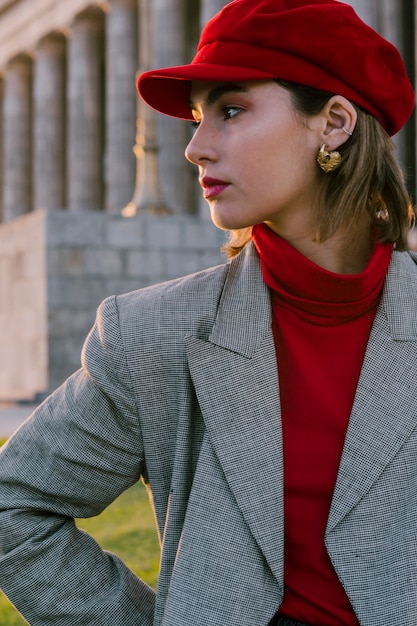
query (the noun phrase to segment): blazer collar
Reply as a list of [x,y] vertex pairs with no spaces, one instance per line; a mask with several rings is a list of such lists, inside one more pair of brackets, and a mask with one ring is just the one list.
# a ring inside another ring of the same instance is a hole
[[219,305],[217,318],[208,341],[195,337],[188,337],[186,341],[189,368],[212,447],[221,465],[227,482],[252,533],[277,580],[282,582],[283,572],[283,489],[281,428],[278,383],[275,350],[271,327],[271,313],[268,289],[263,282],[259,259],[253,247],[250,243],[244,252],[231,262]]
[[381,307],[387,318],[392,338],[400,341],[415,340],[417,336],[417,254],[402,252],[404,253],[394,252],[391,263],[388,269],[383,297]]
[[217,316],[209,339],[212,343],[225,348],[249,358],[253,355],[260,343],[271,328],[271,311],[269,291],[263,280],[259,258],[254,246],[251,241],[242,253],[231,261],[219,304]]
[[417,424],[417,397],[414,391],[417,368],[417,267],[408,253],[394,253],[388,272],[383,295],[370,336],[348,428],[327,527],[328,535],[370,489],[379,476],[397,453]]
[[[213,343],[248,357],[252,355],[271,326],[271,311],[269,291],[263,280],[259,257],[253,244],[249,243],[241,254],[231,261],[219,305],[218,312],[209,340]],[[412,340],[417,338],[417,317],[414,313],[417,309],[417,254],[402,252],[394,252],[388,270],[379,314],[383,314],[387,320],[390,334],[394,340]]]
[[[229,484],[252,532],[278,580],[282,577],[283,558],[282,551],[277,550],[276,533],[282,536],[282,452],[278,380],[271,324],[271,312],[269,292],[263,281],[259,260],[253,245],[249,244],[246,249],[230,263],[218,309],[218,314],[207,342],[197,337],[187,338],[187,351],[190,370],[208,433]],[[417,345],[409,342],[417,342],[417,269],[409,253],[394,253],[388,272],[383,296],[370,337],[347,434],[327,528],[328,534],[363,496],[397,452],[417,423],[417,398],[413,392],[417,367]]]

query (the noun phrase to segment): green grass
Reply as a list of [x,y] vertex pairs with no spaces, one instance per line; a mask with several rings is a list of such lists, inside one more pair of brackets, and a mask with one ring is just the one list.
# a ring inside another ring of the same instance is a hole
[[[100,515],[94,518],[77,520],[77,525],[92,535],[103,548],[117,554],[133,571],[155,589],[157,579],[159,560],[159,547],[155,529],[155,524],[153,515],[144,486],[138,483],[125,492]],[[25,626],[27,622],[20,615],[4,595],[0,593],[0,626]]]

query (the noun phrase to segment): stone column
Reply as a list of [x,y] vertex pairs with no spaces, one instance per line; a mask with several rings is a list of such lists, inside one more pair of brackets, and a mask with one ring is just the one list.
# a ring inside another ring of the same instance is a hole
[[32,71],[32,60],[29,56],[22,54],[13,58],[6,67],[4,90],[4,163],[3,214],[4,222],[32,210]]
[[378,30],[378,4],[379,0],[368,0],[367,2],[363,2],[363,0],[345,0],[347,4],[351,5],[360,18],[364,21],[370,26],[376,30]]
[[131,199],[135,184],[136,163],[133,148],[135,140],[137,97],[135,78],[139,62],[137,29],[138,25],[137,0],[109,0],[110,7],[106,21],[106,147],[105,176],[106,192],[105,205],[107,210],[120,211]]
[[[191,166],[185,162],[184,152],[188,138],[188,127],[186,122],[173,119],[163,115],[157,114],[156,119],[156,134],[159,147],[158,158],[162,194],[164,201],[173,212],[182,213],[196,210],[190,203],[191,183]],[[153,49],[151,67],[161,67],[177,65],[186,62],[186,31],[184,5],[183,0],[152,0],[151,9],[153,17],[151,27]]]
[[64,208],[66,206],[65,189],[66,116],[65,95],[66,80],[65,71],[66,47],[66,39],[62,33],[53,33],[42,39],[38,45],[34,68],[34,206],[35,210]]
[[72,26],[68,49],[68,83],[67,102],[68,112],[67,161],[68,183],[68,205],[70,210],[80,210],[101,209],[103,201],[103,144],[104,102],[103,86],[104,82],[103,51],[104,13],[97,7],[91,7],[77,16]]
[[[122,210],[123,216],[131,216],[141,212],[150,212],[158,214],[168,213],[169,209],[165,205],[162,199],[158,165],[158,145],[156,137],[156,113],[141,100],[141,98],[137,97],[137,109],[136,142],[134,148],[136,159],[136,184],[132,200]],[[153,0],[141,0],[139,4],[139,47],[140,73],[154,67],[152,61],[152,30],[151,25],[153,20],[152,5]]]

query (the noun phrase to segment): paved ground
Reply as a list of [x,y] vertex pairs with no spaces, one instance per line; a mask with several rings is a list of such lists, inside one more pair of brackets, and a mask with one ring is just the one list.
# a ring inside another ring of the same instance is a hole
[[0,437],[6,437],[12,434],[18,427],[32,412],[36,405],[22,404],[23,405],[3,404],[0,403]]

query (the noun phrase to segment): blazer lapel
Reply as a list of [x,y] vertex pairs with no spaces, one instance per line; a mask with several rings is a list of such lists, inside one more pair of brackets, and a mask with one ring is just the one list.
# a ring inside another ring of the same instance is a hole
[[275,351],[272,333],[269,293],[263,282],[257,255],[250,244],[246,253],[230,265],[230,274],[224,288],[216,322],[208,341],[193,336],[187,339],[187,351],[190,370],[210,441],[230,488],[251,532],[276,578],[282,583],[283,571],[283,525],[282,454],[278,383]]
[[347,515],[369,489],[406,440],[417,424],[417,396],[415,392],[417,364],[417,307],[416,268],[408,254],[394,253],[387,277],[384,294],[371,332],[346,438],[327,527],[327,535]]

